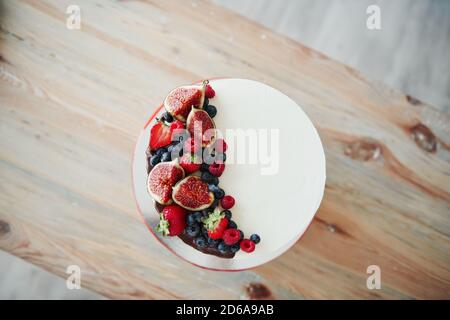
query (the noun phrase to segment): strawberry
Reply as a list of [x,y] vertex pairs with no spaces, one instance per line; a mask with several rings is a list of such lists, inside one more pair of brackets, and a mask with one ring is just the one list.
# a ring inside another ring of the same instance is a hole
[[180,159],[180,163],[179,161],[180,166],[184,169],[185,173],[188,174],[192,173],[200,169],[201,163],[196,156],[192,154],[186,153]]
[[225,230],[227,229],[228,224],[228,220],[223,213],[222,214],[218,208],[217,208],[207,217],[202,219],[202,221],[207,231],[209,238],[216,240],[222,238]]
[[157,231],[162,233],[165,236],[176,236],[182,233],[186,226],[185,215],[186,217],[186,210],[178,205],[169,205],[164,208],[160,216],[160,221],[157,227]]
[[150,139],[149,144],[151,151],[156,150],[162,147],[164,147],[170,144],[172,139],[172,134],[175,130],[184,128],[184,124],[179,121],[175,121],[168,125],[163,121],[157,118],[157,123],[153,125],[150,131]]
[[205,90],[205,94],[206,98],[210,99],[215,97],[215,92],[213,88],[208,84],[207,86],[206,84]]

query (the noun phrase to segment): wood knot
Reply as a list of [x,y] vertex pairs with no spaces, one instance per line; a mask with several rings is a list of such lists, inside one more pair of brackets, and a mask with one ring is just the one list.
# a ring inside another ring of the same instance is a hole
[[11,229],[10,224],[5,221],[1,220],[0,221],[0,238],[6,237],[11,231]]
[[422,102],[416,98],[413,97],[409,95],[406,95],[406,98],[407,102],[411,104],[412,105],[418,105],[422,104]]
[[420,123],[411,128],[410,130],[413,138],[417,145],[422,149],[426,151],[431,153],[435,153],[437,149],[437,141],[436,137],[430,129],[426,126]]
[[364,140],[359,140],[352,142],[346,146],[344,154],[355,160],[366,161],[375,160],[379,158],[381,154],[381,147],[379,143],[374,140],[370,139],[362,139]]
[[246,288],[246,292],[250,300],[262,300],[273,299],[271,291],[264,284],[258,283],[250,283]]

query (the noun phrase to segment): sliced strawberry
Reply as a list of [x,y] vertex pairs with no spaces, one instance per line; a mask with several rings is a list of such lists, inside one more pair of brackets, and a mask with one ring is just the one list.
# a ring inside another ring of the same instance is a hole
[[150,148],[152,151],[168,145],[171,143],[171,130],[169,126],[165,125],[162,121],[159,121],[151,128],[150,133],[150,139],[149,144]]
[[169,205],[164,208],[160,216],[160,221],[157,227],[157,231],[162,233],[165,236],[176,236],[182,233],[186,226],[185,216],[187,211],[183,208],[177,205]]
[[207,217],[202,220],[202,221],[206,229],[207,229],[208,235],[211,239],[221,239],[225,230],[227,229],[228,224],[228,220],[223,213],[222,214],[218,208],[217,209]]
[[154,124],[150,131],[150,137],[149,146],[152,151],[166,146],[170,144],[172,140],[172,135],[174,131],[184,129],[184,124],[180,121],[174,121],[168,125],[163,121],[158,119],[156,124]]
[[198,158],[198,157],[192,154],[187,153],[183,155],[180,159],[180,165],[184,170],[186,174],[189,174],[194,172],[200,169],[201,162]]

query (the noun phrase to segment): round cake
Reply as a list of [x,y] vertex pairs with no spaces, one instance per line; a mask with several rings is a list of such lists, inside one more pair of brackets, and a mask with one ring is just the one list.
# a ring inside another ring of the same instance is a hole
[[325,157],[320,139],[312,123],[300,107],[291,99],[279,91],[263,83],[245,79],[212,79],[199,84],[179,86],[162,98],[162,105],[153,114],[140,136],[136,146],[133,163],[133,179],[136,201],[148,227],[164,245],[181,257],[194,264],[207,268],[219,270],[242,270],[260,265],[273,259],[284,252],[295,243],[306,230],[319,206],[322,198],[325,184]]

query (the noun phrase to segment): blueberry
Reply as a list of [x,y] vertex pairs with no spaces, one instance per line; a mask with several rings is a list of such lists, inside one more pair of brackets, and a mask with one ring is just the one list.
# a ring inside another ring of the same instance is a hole
[[172,120],[174,120],[172,115],[170,113],[166,112],[165,112],[162,117],[163,121],[164,119],[165,121],[170,123],[174,121]]
[[167,151],[166,148],[162,147],[163,148],[160,148],[155,151],[155,155],[161,156],[161,155]]
[[233,213],[229,210],[225,210],[221,212],[224,213],[225,217],[229,220],[231,220],[232,214]]
[[215,192],[220,189],[217,185],[211,184],[209,184],[208,187],[209,191],[214,192]]
[[201,177],[201,179],[207,183],[211,183],[214,177],[211,173],[207,172],[202,172]]
[[187,224],[190,225],[197,223],[196,218],[194,214],[189,214],[186,219]]
[[222,253],[224,254],[229,252],[230,250],[230,246],[226,245],[222,240],[218,245],[218,250]]
[[235,244],[230,247],[230,251],[233,253],[235,253],[240,250],[240,246],[239,244]]
[[207,217],[210,213],[211,212],[207,209],[201,211],[202,217]]
[[161,161],[161,157],[155,154],[156,155],[153,155],[150,159],[150,165],[154,167],[155,166]]
[[256,244],[258,244],[260,242],[260,238],[259,235],[255,234],[253,234],[250,236],[250,240]]
[[195,238],[194,242],[197,246],[202,248],[206,247],[207,242],[206,241],[204,237],[202,236],[198,236],[200,237]]
[[170,152],[166,152],[162,154],[161,158],[161,162],[166,162],[171,161],[171,154]]
[[217,112],[217,110],[215,106],[213,105],[208,105],[204,107],[204,109],[212,119],[213,118],[216,116]]
[[223,189],[219,188],[217,189],[219,190],[214,191],[214,195],[216,199],[222,199],[225,195],[225,193]]
[[242,230],[238,230],[240,233],[240,240],[244,239],[244,234]]
[[205,238],[208,238],[208,231],[203,225],[201,228],[201,232]]
[[212,203],[208,209],[210,210],[214,210],[218,205],[219,200],[218,199],[214,199],[213,203]]
[[200,171],[203,172],[208,172],[209,170],[209,165],[206,163],[202,163],[200,167]]
[[204,99],[203,109],[204,108],[207,106],[208,106],[209,102],[209,100],[206,96]]
[[237,224],[232,220],[230,220],[228,224],[228,228],[238,229],[237,228]]
[[200,223],[202,218],[203,217],[201,212],[197,212],[193,213],[194,218],[196,222]]
[[192,237],[196,237],[199,234],[200,230],[200,226],[196,223],[194,224],[189,225],[185,228],[185,232],[188,236]]
[[216,159],[216,161],[221,162],[226,162],[226,153],[219,153],[221,154],[217,154]]
[[211,182],[211,184],[218,185],[219,184],[219,180],[218,177],[213,176]]
[[207,239],[208,245],[208,246],[213,248],[217,248],[217,247],[221,240],[219,239],[213,239],[208,237]]

